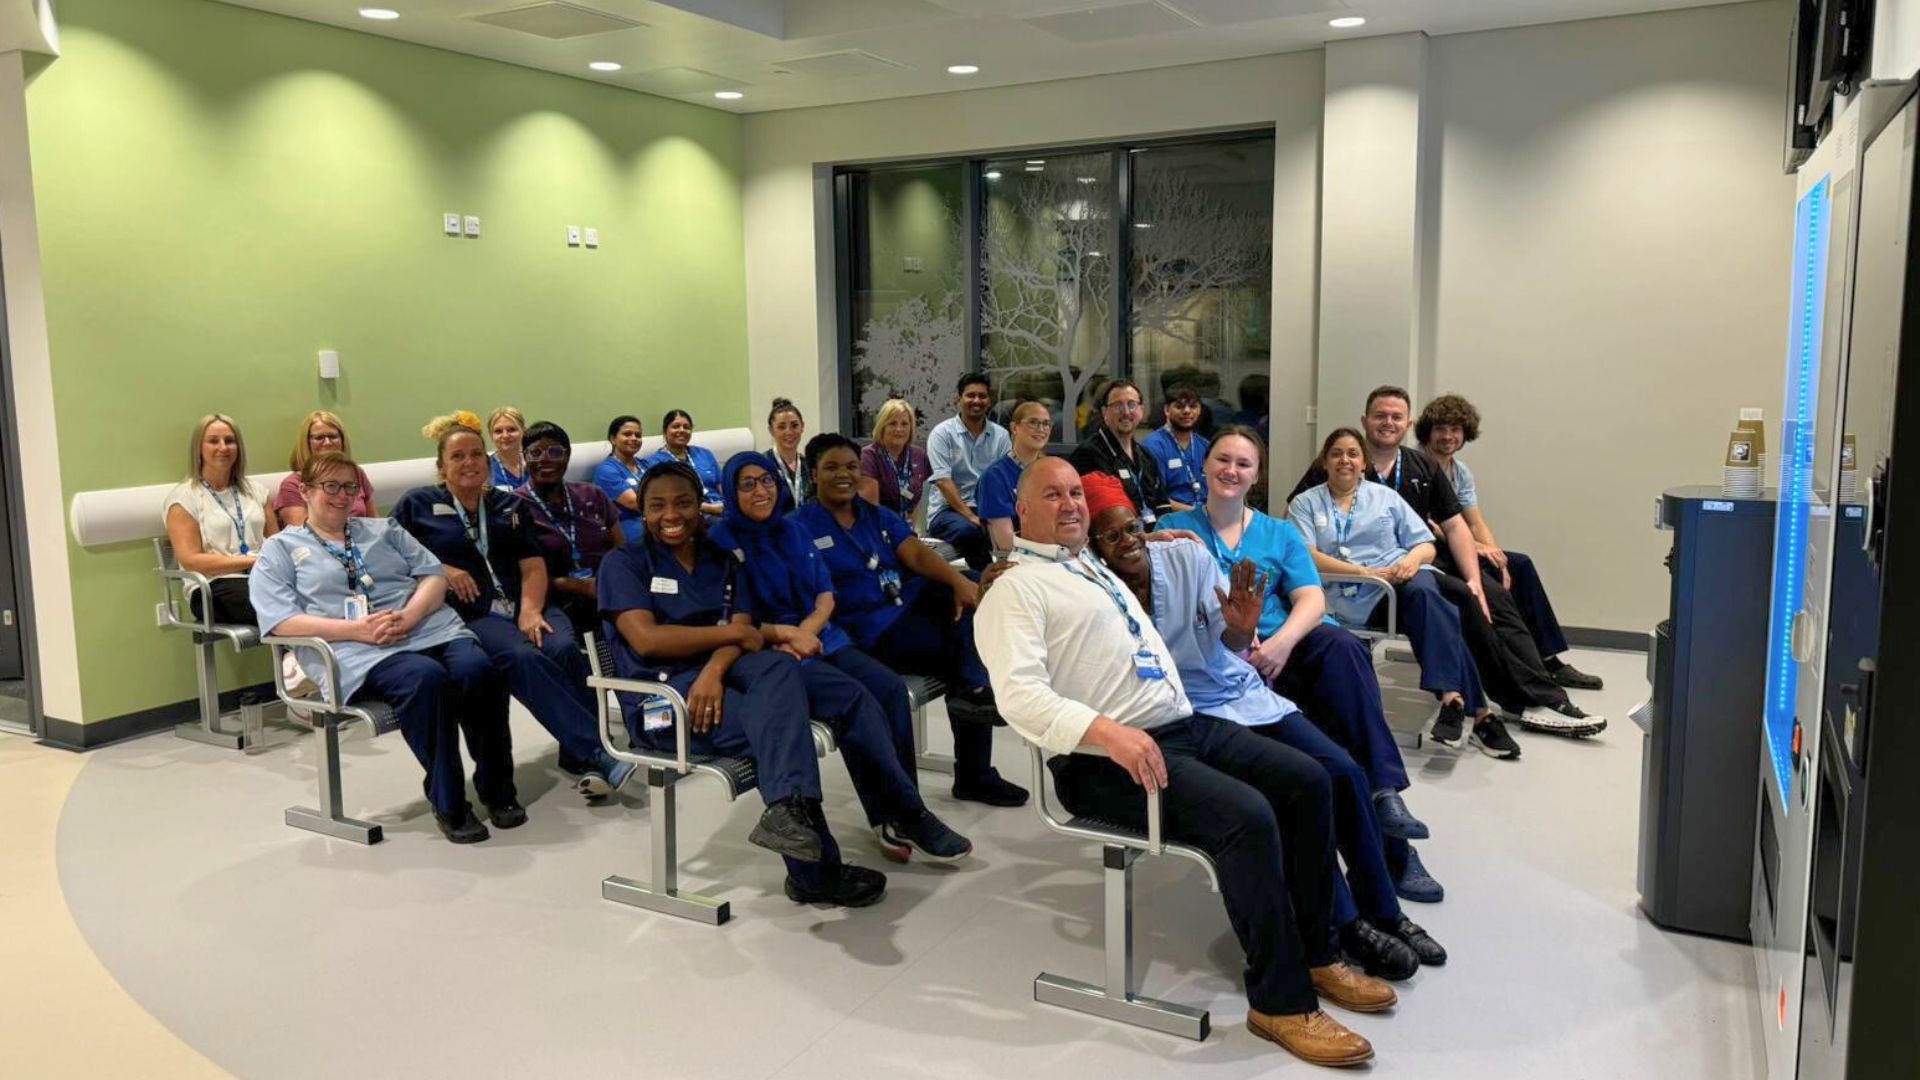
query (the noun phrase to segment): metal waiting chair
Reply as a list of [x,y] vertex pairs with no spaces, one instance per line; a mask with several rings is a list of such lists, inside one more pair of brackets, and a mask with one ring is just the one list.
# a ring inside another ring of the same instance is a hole
[[[316,637],[266,635],[262,640],[270,649],[276,694],[291,713],[313,725],[321,740],[317,756],[319,808],[292,807],[285,810],[285,824],[339,839],[370,845],[383,841],[382,825],[350,818],[344,811],[339,744],[341,730],[354,723],[365,723],[376,736],[399,728],[397,716],[385,702],[372,700],[350,705],[339,699],[340,676],[337,659],[329,642]],[[327,677],[324,691],[313,697],[293,697],[284,677],[283,657],[289,648],[312,648],[321,658]]]
[[954,770],[954,758],[948,754],[927,751],[927,729],[925,708],[928,704],[945,696],[949,690],[942,680],[927,676],[909,675],[903,677],[907,687],[912,710],[914,744],[916,748],[916,763],[919,769],[951,775]]
[[[214,623],[208,578],[179,565],[169,538],[158,538],[153,541],[161,598],[156,607],[157,622],[164,629],[190,632],[194,645],[200,718],[175,726],[176,736],[230,750],[246,749],[246,734],[236,715],[222,713],[215,650],[224,640],[237,654],[261,644],[261,634],[255,625]],[[186,597],[189,590],[198,590],[203,598],[201,616],[194,616]]]
[[[1383,662],[1416,663],[1404,633],[1398,628],[1398,593],[1388,587],[1385,591],[1387,606],[1385,627],[1352,626],[1340,621],[1340,626],[1377,650],[1375,661],[1376,666]],[[1437,705],[1434,712],[1415,732],[1392,729],[1396,744],[1405,749],[1419,749],[1424,743],[1424,733],[1438,713]],[[1322,575],[1323,587],[1330,590],[1339,584],[1381,585],[1381,581],[1371,576],[1331,573]]]

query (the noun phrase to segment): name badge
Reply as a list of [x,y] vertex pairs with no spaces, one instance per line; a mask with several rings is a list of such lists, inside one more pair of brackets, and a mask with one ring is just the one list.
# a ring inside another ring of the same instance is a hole
[[1143,648],[1132,657],[1137,677],[1144,679],[1158,680],[1166,677],[1163,669],[1158,658],[1150,649]]
[[370,612],[370,605],[369,598],[362,594],[355,593],[347,596],[344,601],[343,608],[343,617],[349,621],[358,621],[367,617]]
[[642,707],[643,731],[654,731],[669,730],[675,725],[671,705],[659,698],[647,698]]
[[1316,515],[1314,518],[1314,523],[1317,527],[1324,528],[1329,526],[1329,519],[1324,515]]
[[656,576],[651,579],[650,590],[653,594],[669,595],[677,595],[679,591],[677,580],[669,577]]
[[437,516],[456,516],[456,511],[450,504],[438,503],[432,506],[431,511],[432,515]]
[[502,598],[495,598],[490,605],[489,614],[511,620],[517,617],[517,607],[516,602]]
[[826,550],[836,546],[833,538],[829,536],[823,536],[815,539],[813,543],[817,550]]
[[1177,457],[1168,458],[1166,464],[1168,469],[1180,469],[1185,467],[1185,462],[1183,458]]
[[1123,480],[1131,479],[1132,477],[1131,471],[1125,468],[1121,468],[1117,470],[1117,477]]
[[637,487],[639,481],[639,477],[627,476],[626,483],[628,487]]
[[302,563],[313,554],[310,548],[298,547],[292,550],[290,557],[292,561],[296,566]]

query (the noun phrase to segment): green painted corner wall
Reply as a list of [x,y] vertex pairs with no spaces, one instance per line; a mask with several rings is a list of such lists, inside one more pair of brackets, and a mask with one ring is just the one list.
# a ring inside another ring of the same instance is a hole
[[[731,114],[204,0],[62,0],[63,57],[34,78],[28,102],[64,492],[160,483],[182,475],[189,427],[201,413],[222,410],[239,419],[255,471],[283,470],[299,416],[319,406],[344,415],[358,456],[372,461],[429,455],[419,427],[432,414],[512,404],[592,442],[613,414],[687,408],[705,427],[746,425],[745,267],[740,181],[743,125]],[[151,623],[155,589],[147,544],[84,549],[69,543],[85,723],[183,700],[194,693],[187,644]],[[443,212],[480,216],[480,240],[444,236]],[[345,374],[334,387],[317,379],[317,350],[338,349]],[[263,661],[222,667],[227,686],[265,679]],[[599,250],[567,248],[566,225],[598,227]]]

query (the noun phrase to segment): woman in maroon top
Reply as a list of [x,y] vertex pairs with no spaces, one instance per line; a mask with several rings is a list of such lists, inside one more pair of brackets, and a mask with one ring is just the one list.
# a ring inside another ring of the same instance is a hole
[[[289,460],[290,473],[280,485],[273,505],[283,527],[303,525],[307,515],[307,505],[300,478],[308,462],[321,453],[336,452],[352,456],[349,440],[342,421],[336,414],[326,410],[316,410],[309,413],[300,425],[299,434]],[[349,517],[377,517],[373,487],[364,470],[356,466],[360,495],[352,502]]]
[[521,444],[526,481],[516,492],[530,503],[532,521],[548,571],[551,595],[579,633],[599,632],[596,573],[605,554],[624,543],[617,510],[606,494],[594,484],[566,481],[571,452],[570,438],[563,428],[549,421],[539,421],[527,428]]
[[872,441],[860,454],[860,472],[871,483],[862,483],[859,494],[870,502],[910,519],[919,506],[931,469],[926,451],[915,443],[915,409],[903,399],[892,399],[885,403],[876,416]]

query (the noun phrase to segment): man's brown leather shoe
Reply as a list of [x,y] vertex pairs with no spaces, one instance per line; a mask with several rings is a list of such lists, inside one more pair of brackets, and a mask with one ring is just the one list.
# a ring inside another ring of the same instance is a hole
[[1381,1012],[1394,1006],[1397,1002],[1396,992],[1383,981],[1359,972],[1343,962],[1336,962],[1327,966],[1312,968],[1310,972],[1311,981],[1319,996],[1337,1005],[1355,1012],[1368,1013]]
[[1324,1011],[1318,1010],[1306,1014],[1273,1016],[1249,1009],[1246,1026],[1255,1035],[1279,1045],[1303,1060],[1318,1065],[1340,1067],[1358,1065],[1371,1060],[1375,1054],[1368,1040],[1346,1028]]

